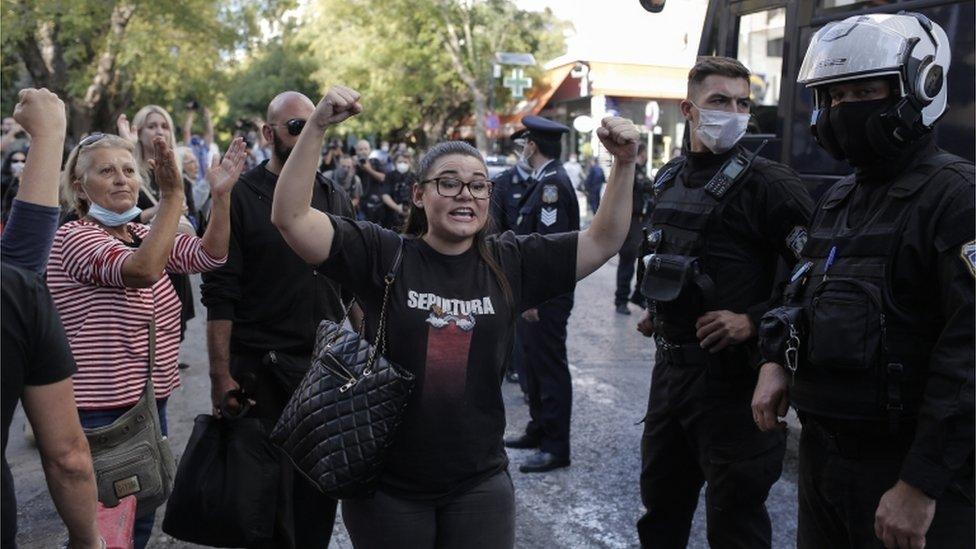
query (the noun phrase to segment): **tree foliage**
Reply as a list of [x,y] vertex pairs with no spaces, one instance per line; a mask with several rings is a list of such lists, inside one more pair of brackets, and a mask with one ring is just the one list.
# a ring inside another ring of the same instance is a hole
[[222,92],[230,51],[254,44],[260,19],[277,16],[294,4],[294,0],[264,0],[260,2],[241,0],[184,0],[178,1],[138,0],[3,0],[0,24],[0,47],[3,51],[4,111],[9,113],[15,88],[25,84],[47,87],[66,100],[69,111],[69,132],[76,136],[93,129],[112,130],[118,113],[153,102],[171,107],[189,98],[209,102]]
[[[184,103],[192,99],[208,105],[226,105],[225,122],[262,115],[271,97],[287,89],[302,91],[315,101],[329,84],[343,83],[362,91],[367,112],[343,125],[343,130],[403,137],[415,136],[420,143],[444,137],[461,125],[475,124],[478,146],[485,148],[484,118],[493,100],[495,111],[506,112],[513,104],[507,90],[491,74],[495,53],[504,51],[527,52],[543,63],[563,52],[563,26],[550,12],[524,12],[510,0],[308,0],[300,25],[292,18],[298,0],[0,0],[0,71],[3,112],[11,112],[17,88],[42,85],[59,94],[69,107],[69,132],[76,137],[90,130],[114,131],[116,117],[150,103],[161,104],[179,117]],[[526,73],[538,82],[542,67],[530,67]]]
[[[340,82],[358,89],[364,95],[364,114],[351,121],[352,128],[364,131],[392,131],[415,135],[420,141],[443,138],[450,129],[464,122],[475,122],[478,148],[486,149],[484,121],[491,93],[495,94],[497,111],[510,108],[512,101],[507,91],[491,75],[495,53],[505,51],[532,53],[539,60],[551,59],[563,51],[563,25],[548,12],[528,12],[519,10],[511,0],[318,0],[301,35],[322,66],[315,76],[323,86]],[[541,67],[531,67],[527,73],[538,81]]]

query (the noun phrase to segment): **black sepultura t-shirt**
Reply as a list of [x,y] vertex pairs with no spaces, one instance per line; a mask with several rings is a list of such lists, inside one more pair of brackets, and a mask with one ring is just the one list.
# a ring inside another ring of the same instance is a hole
[[[488,248],[506,275],[515,306],[511,306],[491,270],[474,247],[456,257],[440,254],[419,238],[403,237],[402,264],[392,288],[387,310],[386,357],[415,374],[415,388],[386,461],[380,489],[411,499],[436,499],[462,492],[508,466],[503,443],[505,416],[501,387],[505,364],[511,349],[516,315],[551,298],[573,291],[575,284],[577,233],[516,236],[510,232],[488,238]],[[329,258],[318,270],[355,293],[365,312],[368,338],[373,342],[383,297],[383,279],[391,267],[401,237],[373,224],[331,216],[336,232]]]

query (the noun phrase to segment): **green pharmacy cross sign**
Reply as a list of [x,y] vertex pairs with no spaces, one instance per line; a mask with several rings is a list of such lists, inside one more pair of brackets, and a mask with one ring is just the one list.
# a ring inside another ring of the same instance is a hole
[[503,86],[511,90],[511,94],[513,98],[522,98],[526,89],[532,87],[532,79],[524,76],[524,72],[522,68],[517,67],[512,69],[509,76],[503,80]]

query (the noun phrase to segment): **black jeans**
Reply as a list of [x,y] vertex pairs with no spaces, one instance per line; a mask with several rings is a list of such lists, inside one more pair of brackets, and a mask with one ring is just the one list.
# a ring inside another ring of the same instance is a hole
[[[306,549],[327,548],[331,537],[335,519],[337,501],[321,493],[293,467],[286,457],[282,456],[280,465],[281,469],[278,503],[275,512],[275,532],[273,538],[258,547]],[[269,420],[269,430],[277,420],[310,364],[310,356],[291,356],[276,352],[277,363],[271,363],[268,355],[233,355],[231,361],[231,372],[233,377],[257,403],[248,415]]]
[[393,496],[380,490],[371,497],[342,500],[343,520],[354,546],[358,549],[466,549],[470,548],[499,549],[514,547],[515,519],[514,487],[507,471],[502,471],[469,490],[445,501],[411,500]]
[[706,496],[707,538],[712,547],[754,549],[771,546],[771,523],[764,504],[770,488],[780,476],[785,449],[785,433],[760,433],[753,422],[750,405],[755,374],[740,357],[725,352],[726,358],[702,355],[700,364],[675,361],[659,349],[657,354],[642,441],[641,497],[647,512],[636,523],[642,547],[671,549],[686,547],[692,521],[702,485],[707,481]]
[[[800,442],[798,492],[799,501],[797,543],[798,549],[840,548],[880,548],[884,546],[877,538],[874,531],[875,515],[881,496],[898,481],[905,452],[891,452],[888,456],[879,451],[875,455],[853,454],[839,448],[823,436],[824,431],[805,420]],[[961,478],[955,479],[936,504],[935,516],[926,536],[926,547],[976,547],[974,512],[972,464]],[[866,443],[866,449],[878,446]]]

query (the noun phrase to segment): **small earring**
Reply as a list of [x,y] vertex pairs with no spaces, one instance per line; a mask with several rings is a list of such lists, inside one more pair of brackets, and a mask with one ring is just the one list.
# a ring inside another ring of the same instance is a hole
[[422,203],[418,203],[414,205],[416,206],[415,207],[419,209],[423,209],[423,205]]

